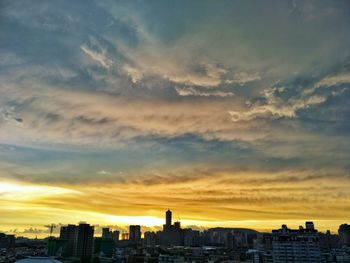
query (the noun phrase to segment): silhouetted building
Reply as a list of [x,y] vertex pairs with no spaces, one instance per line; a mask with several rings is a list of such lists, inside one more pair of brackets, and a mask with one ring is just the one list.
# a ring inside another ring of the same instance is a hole
[[201,246],[202,244],[200,236],[200,232],[195,230],[193,230],[189,228],[183,230],[184,246],[192,247]]
[[157,237],[161,246],[169,246],[174,245],[176,246],[183,245],[183,232],[181,228],[180,222],[175,222],[173,226],[172,223],[172,213],[169,209],[166,212],[166,221],[164,225],[163,226],[163,231],[159,232],[157,232]]
[[341,245],[345,246],[350,247],[350,225],[346,224],[341,224],[338,230],[338,232],[340,239]]
[[156,246],[157,242],[157,236],[155,232],[152,232],[148,231],[144,233],[144,242],[143,242],[145,247],[152,247]]
[[315,230],[312,222],[306,222],[306,228],[301,227],[297,230],[288,229],[286,225],[282,225],[282,229],[274,230],[272,232],[272,238],[273,262],[276,263],[286,263],[284,262],[293,263],[317,263],[321,262],[321,254],[319,245],[318,234],[317,230]]
[[76,250],[75,256],[79,257],[83,262],[89,262],[91,259],[93,252],[94,236],[93,238],[94,232],[94,226],[90,226],[89,224],[84,223],[80,223],[78,227],[77,245]]
[[60,230],[60,239],[65,240],[66,240],[67,243],[66,248],[63,252],[63,256],[70,257],[75,256],[76,249],[77,245],[78,231],[78,227],[75,225],[70,224],[66,226],[62,226]]
[[93,241],[94,227],[88,224],[84,223],[80,223],[78,226],[74,225],[70,225],[61,227],[60,232],[60,239],[66,242],[65,250],[62,254],[66,257],[79,257],[82,261],[87,262],[91,259],[93,252]]
[[174,222],[174,228],[179,229],[181,229],[181,223],[179,221],[175,221],[177,222]]
[[9,249],[14,249],[15,247],[15,236],[13,235],[7,235],[3,233],[0,233],[0,248]]
[[117,230],[116,230],[112,232],[112,238],[115,244],[117,244],[119,240],[120,232]]
[[102,228],[102,238],[111,238],[112,236],[112,234],[109,228]]
[[340,244],[339,237],[338,235],[331,234],[331,233],[328,229],[326,233],[319,233],[320,250],[326,253],[334,249],[335,249],[339,248]]
[[168,226],[171,226],[172,224],[172,212],[168,209],[166,212],[166,224],[164,225]]
[[129,239],[131,243],[135,244],[140,242],[141,240],[141,229],[140,225],[130,225],[129,228]]

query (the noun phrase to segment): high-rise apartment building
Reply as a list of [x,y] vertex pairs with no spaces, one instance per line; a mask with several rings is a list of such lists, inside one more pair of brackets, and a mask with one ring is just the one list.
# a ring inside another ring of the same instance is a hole
[[272,232],[272,246],[273,262],[276,263],[307,263],[317,263],[321,262],[321,254],[319,245],[318,232],[314,227],[312,222],[306,222],[306,228],[301,227],[297,230],[289,229],[286,225],[282,225],[282,229],[274,230]]
[[94,236],[94,226],[90,226],[89,224],[84,223],[80,223],[78,227],[77,246],[75,255],[80,258],[83,262],[88,262],[91,258],[93,254]]
[[91,257],[92,257],[94,240],[93,238],[94,232],[94,227],[88,224],[84,223],[80,223],[78,226],[74,225],[70,225],[61,227],[60,232],[60,239],[67,241],[66,246],[63,255],[67,257],[78,257],[85,262],[88,262]]
[[130,225],[129,228],[129,238],[130,242],[135,243],[139,243],[141,240],[141,229],[140,225]]

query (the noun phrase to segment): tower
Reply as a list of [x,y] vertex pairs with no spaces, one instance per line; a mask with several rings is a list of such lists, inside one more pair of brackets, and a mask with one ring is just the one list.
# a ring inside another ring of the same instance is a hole
[[171,226],[172,224],[172,212],[168,209],[166,212],[166,226]]

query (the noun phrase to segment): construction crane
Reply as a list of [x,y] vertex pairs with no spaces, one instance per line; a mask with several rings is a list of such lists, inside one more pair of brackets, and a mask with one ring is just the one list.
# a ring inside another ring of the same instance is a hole
[[44,226],[50,229],[50,234],[49,238],[52,238],[53,229],[57,227],[53,224],[49,225],[46,225]]

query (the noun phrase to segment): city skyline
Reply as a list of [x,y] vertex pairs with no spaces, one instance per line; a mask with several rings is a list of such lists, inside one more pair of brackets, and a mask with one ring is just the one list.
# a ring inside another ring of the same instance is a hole
[[265,262],[278,263],[293,262],[297,263],[304,262],[314,263],[325,262],[349,262],[350,256],[350,224],[340,224],[337,234],[332,234],[329,230],[325,233],[319,232],[313,221],[308,221],[296,228],[291,228],[285,224],[268,232],[260,232],[246,228],[231,228],[217,227],[201,230],[185,227],[177,220],[173,220],[173,212],[169,208],[164,214],[164,221],[161,229],[156,231],[149,229],[142,231],[141,225],[129,225],[128,231],[115,230],[108,227],[102,228],[102,233],[96,233],[96,226],[83,222],[59,226],[59,236],[53,236],[54,224],[48,225],[50,236],[43,239],[32,239],[0,233],[1,262],[68,262],[80,262],[84,263],[93,262],[147,262],[164,263],[175,262],[179,263],[194,262],[202,263],[227,262],[261,263]]
[[312,220],[320,231],[335,231],[350,219],[350,30],[350,2],[346,0],[332,1],[321,0],[216,1],[204,0],[99,1],[95,0],[59,1],[26,0],[20,1],[4,0],[0,4],[0,231],[26,233],[31,228],[41,229],[52,223],[76,223],[83,219],[91,224],[108,225],[143,225],[149,227],[163,224],[163,212],[170,207],[184,225],[210,228],[215,226],[252,228],[258,230],[272,230],[284,223],[294,228]]
[[[167,231],[175,226],[175,228],[190,229],[201,232],[216,228],[239,229],[253,230],[262,233],[268,233],[277,228],[279,225],[274,225],[270,228],[263,229],[255,228],[252,222],[249,226],[246,221],[246,225],[231,225],[233,224],[225,225],[226,224],[220,225],[219,222],[212,222],[213,224],[205,226],[201,225],[186,224],[178,217],[177,219],[173,217],[173,212],[168,207],[168,211],[163,211],[163,218],[159,218],[159,225],[150,225],[142,223],[142,221],[133,221],[128,223],[116,225],[108,224],[110,225],[102,225],[98,223],[94,223],[88,222],[82,219],[76,222],[56,223],[52,223],[48,225],[37,227],[39,228],[28,227],[23,231],[16,229],[12,229],[9,231],[4,231],[0,230],[0,232],[8,234],[13,234],[19,237],[36,238],[41,238],[58,237],[62,231],[62,228],[66,228],[68,226],[73,226],[81,224],[85,225],[86,224],[91,225],[94,229],[94,236],[99,236],[104,237],[109,234],[104,233],[105,230],[118,231],[121,240],[124,240],[122,236],[126,233],[127,237],[126,240],[133,239],[129,236],[130,234],[131,228],[138,227],[138,230],[142,236],[147,232],[152,232]],[[306,224],[306,225],[310,222],[314,225],[314,221],[310,220],[308,221],[284,221],[282,225],[297,229]],[[324,233],[329,232],[333,234],[337,234],[340,226],[346,224],[346,222],[342,222],[331,232],[329,226],[324,226],[320,228],[316,223],[316,227],[320,230],[320,233]],[[141,218],[145,217],[139,216]]]

